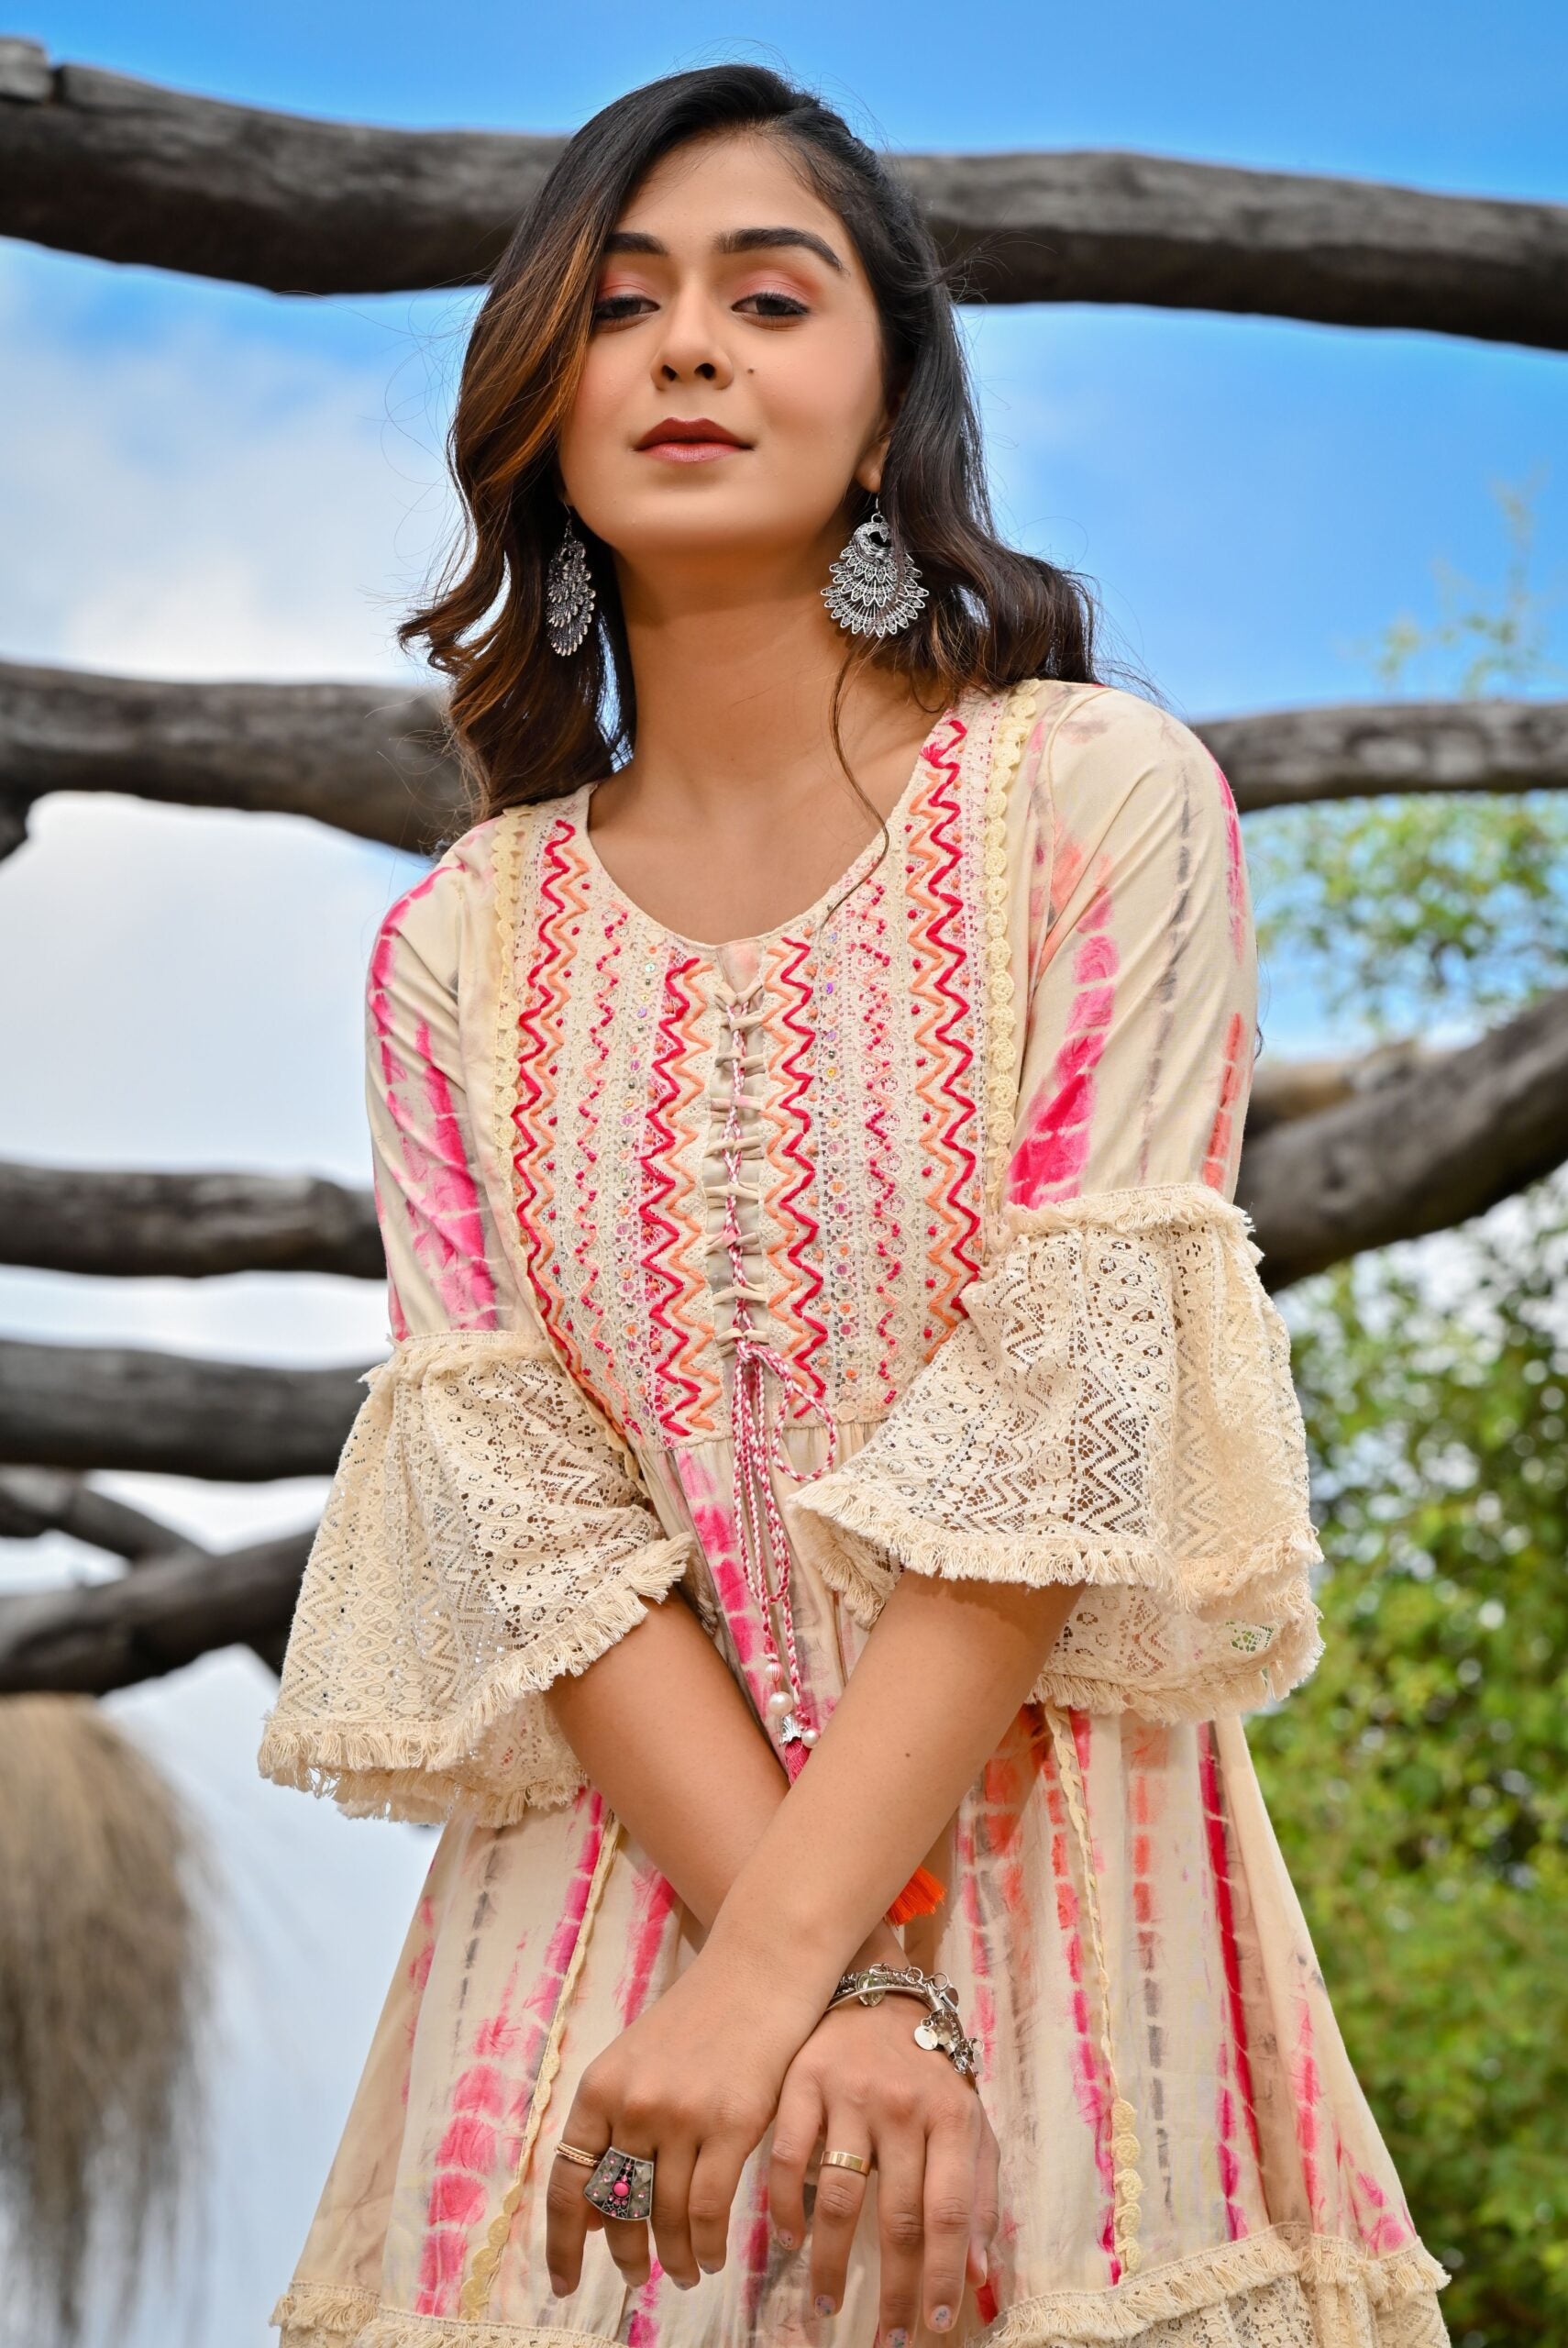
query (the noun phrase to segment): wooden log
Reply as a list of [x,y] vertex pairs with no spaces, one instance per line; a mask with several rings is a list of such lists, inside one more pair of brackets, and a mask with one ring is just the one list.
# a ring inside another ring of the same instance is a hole
[[[1137,151],[1030,151],[897,155],[891,160],[922,206],[962,299],[997,303],[1099,302],[1297,317],[1332,324],[1446,333],[1551,349],[1568,348],[1568,206],[1444,194],[1363,179],[1241,169]],[[0,232],[97,258],[230,279],[294,294],[363,294],[469,284],[490,274],[518,217],[565,144],[561,136],[387,129],[215,102],[75,62],[53,65],[36,42],[0,42]]]
[[363,1394],[359,1372],[351,1368],[296,1369],[174,1356],[149,1349],[66,1346],[8,1340],[0,1343],[0,1462],[81,1469],[138,1469],[237,1483],[332,1473]]
[[406,687],[337,683],[169,683],[17,663],[0,663],[0,803],[20,810],[49,791],[114,792],[175,804],[296,814],[405,850],[429,852],[467,827],[466,797],[447,746],[441,699]]
[[1366,1250],[1460,1225],[1560,1166],[1568,1156],[1568,988],[1542,998],[1469,1047],[1443,1055],[1332,1109],[1267,1131],[1243,1147],[1237,1198],[1253,1215],[1256,1239],[1266,1254],[1259,1274],[1275,1290]]
[[[472,814],[446,739],[440,698],[403,688],[337,684],[164,682],[0,662],[0,809],[20,810],[49,791],[115,792],[171,803],[299,814],[409,851],[433,852],[466,829]],[[1499,793],[1568,787],[1568,700],[1500,697],[1455,701],[1380,700],[1187,720],[1222,764],[1242,813],[1374,794],[1466,791]]]
[[371,1194],[318,1178],[220,1172],[179,1173],[72,1168],[0,1161],[0,1261],[89,1276],[204,1278],[248,1271],[324,1272],[364,1279],[383,1279],[386,1267]]

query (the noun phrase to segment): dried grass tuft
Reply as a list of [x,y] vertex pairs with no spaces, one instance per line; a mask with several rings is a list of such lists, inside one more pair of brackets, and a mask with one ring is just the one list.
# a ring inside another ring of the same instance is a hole
[[170,2243],[202,2132],[200,2045],[212,1996],[211,1883],[196,1828],[158,1768],[90,1698],[26,1694],[0,1700],[0,2201],[8,2215],[0,2336],[40,2348],[79,2341],[86,2304],[129,2307],[154,2236]]

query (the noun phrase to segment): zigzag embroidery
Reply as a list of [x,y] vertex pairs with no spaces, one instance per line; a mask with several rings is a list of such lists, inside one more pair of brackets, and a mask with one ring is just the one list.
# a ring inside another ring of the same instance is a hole
[[958,984],[967,969],[961,893],[951,882],[962,855],[957,795],[965,726],[955,717],[946,740],[933,747],[929,761],[942,778],[917,810],[910,844],[910,891],[919,916],[910,925],[911,991],[915,1007],[916,1091],[923,1111],[924,1149],[933,1164],[926,1198],[934,1229],[925,1233],[934,1288],[929,1290],[924,1329],[927,1346],[958,1320],[956,1298],[979,1268],[980,1217],[972,1202],[978,1164],[977,1104],[966,1080],[974,1057],[971,1008]]
[[555,1130],[560,1044],[575,950],[570,935],[570,922],[580,917],[586,904],[585,869],[575,849],[570,821],[558,816],[544,842],[540,855],[536,950],[518,1017],[520,1038],[516,1100],[511,1116],[521,1143],[511,1157],[515,1179],[514,1207],[528,1274],[547,1328],[577,1373],[583,1367],[569,1332],[565,1305],[555,1275]]

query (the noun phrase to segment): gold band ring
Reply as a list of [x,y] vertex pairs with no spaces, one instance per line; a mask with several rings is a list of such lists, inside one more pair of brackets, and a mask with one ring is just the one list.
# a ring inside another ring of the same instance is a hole
[[873,2161],[852,2152],[829,2150],[823,2153],[821,2165],[844,2167],[863,2175],[868,2174],[873,2166]]
[[555,2157],[563,2157],[592,2168],[598,2166],[602,2155],[567,2143],[563,2141],[557,2144]]

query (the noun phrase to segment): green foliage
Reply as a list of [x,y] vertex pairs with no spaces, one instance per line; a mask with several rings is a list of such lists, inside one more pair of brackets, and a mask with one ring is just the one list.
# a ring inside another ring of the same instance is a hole
[[[1319,1591],[1327,1652],[1312,1680],[1250,1727],[1251,1745],[1358,2075],[1387,2138],[1421,2236],[1454,2273],[1443,2304],[1457,2348],[1568,2335],[1568,1346],[1561,1304],[1568,1262],[1568,1190],[1551,1181],[1515,1202],[1526,1227],[1505,1242],[1490,1220],[1452,1236],[1366,1257],[1305,1283],[1286,1300],[1328,1570]],[[1434,1249],[1448,1258],[1447,1296],[1433,1292]]]
[[[1484,1016],[1515,1011],[1542,989],[1558,983],[1568,954],[1568,801],[1558,792],[1500,795],[1475,792],[1364,799],[1270,812],[1249,821],[1247,839],[1262,957],[1286,952],[1337,1026],[1344,1047],[1381,1039],[1434,1012]],[[1543,612],[1552,598],[1532,588],[1528,578],[1537,475],[1519,489],[1493,483],[1512,544],[1501,589],[1491,598],[1447,564],[1434,564],[1442,616],[1430,628],[1403,615],[1360,654],[1392,692],[1421,652],[1467,656],[1448,692],[1461,699],[1568,678],[1547,655]]]

